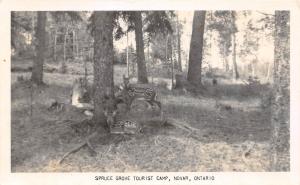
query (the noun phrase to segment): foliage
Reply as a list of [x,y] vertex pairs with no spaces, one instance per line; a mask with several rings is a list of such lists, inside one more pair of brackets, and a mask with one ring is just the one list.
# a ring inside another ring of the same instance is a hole
[[[164,34],[157,34],[156,36],[152,38],[152,42],[150,43],[152,43],[151,47],[152,53],[154,58],[160,59],[161,61],[165,61],[166,59],[166,38],[162,35]],[[167,54],[170,55],[170,53]]]
[[[18,54],[23,56],[23,54],[29,55],[29,53],[32,58],[35,48],[33,47],[35,44],[35,34],[34,34],[36,26],[36,16],[37,12],[14,12],[14,10],[11,14],[11,43],[12,49],[16,50]],[[70,11],[53,11],[49,12],[45,12],[49,15],[48,18],[46,30],[47,31],[46,35],[46,42],[49,40],[48,35],[52,26],[57,28],[57,25],[73,24],[74,25],[79,23],[83,21],[82,17],[80,12]]]
[[[255,26],[254,28],[253,21],[251,20],[249,20],[247,24],[247,28],[245,32],[244,37],[243,43],[241,47],[242,47],[239,54],[243,57],[243,56],[247,56],[252,55],[256,56],[256,52],[258,50],[259,44],[259,39],[261,35],[258,34],[258,30]],[[256,58],[258,57],[254,57]]]
[[220,35],[218,40],[220,49],[220,54],[224,57],[228,57],[231,51],[230,48],[232,44],[231,41],[232,34],[237,32],[238,30],[234,20],[233,19],[231,14],[234,12],[228,11],[223,10],[221,11],[215,11],[213,15],[212,14],[212,19],[207,26],[208,29],[211,30],[216,30],[219,34]]
[[[23,46],[24,46],[25,40],[26,39],[23,33],[30,32],[28,33],[32,33],[34,28],[33,27],[31,17],[34,16],[24,12],[18,12],[12,11],[11,14],[11,45],[13,49],[18,49],[18,47]],[[28,16],[25,15],[28,14]]]
[[250,18],[247,23],[246,29],[244,33],[244,40],[241,46],[241,50],[239,54],[241,57],[245,57],[251,55],[256,57],[254,58],[257,58],[256,54],[258,49],[259,49],[259,41],[262,36],[266,36],[268,39],[273,34],[274,28],[274,16],[269,14],[262,14],[265,16],[256,22],[253,22],[253,20],[251,17],[253,13],[250,11],[244,11],[244,17],[250,17]]
[[260,31],[264,33],[268,39],[272,39],[273,38],[273,34],[275,29],[275,15],[273,14],[268,14],[262,13],[258,11],[257,12],[264,15],[264,17],[259,20],[258,21],[259,25],[257,27],[258,31]]
[[161,33],[164,35],[168,34],[172,34],[174,29],[174,26],[172,26],[172,22],[174,25],[174,21],[171,19],[175,17],[175,15],[173,11],[151,11],[149,12],[145,12],[146,16],[144,20],[144,23],[145,27],[144,31],[149,34],[150,37],[154,37],[156,34]]
[[52,11],[54,12],[49,12],[51,16],[52,16],[55,21],[56,22],[71,21],[73,23],[77,23],[81,21],[83,21],[83,20],[79,12],[71,11]]
[[[172,31],[165,32],[168,31],[166,30],[152,34],[151,34],[147,37],[151,38],[151,47],[152,55],[155,59],[159,59],[160,60],[166,65],[171,65],[169,59],[172,57],[174,64],[175,69],[178,68],[177,60],[178,50],[178,40],[181,35],[183,32],[183,22],[180,22],[177,16],[177,21],[173,12],[171,12],[169,17],[169,21],[171,28],[167,30],[172,30]],[[167,40],[167,36],[168,38],[168,43]],[[168,61],[165,60],[168,59]]]
[[[147,33],[151,38],[155,36],[155,34],[160,33],[166,34],[168,33],[172,33],[173,31],[170,21],[173,16],[174,18],[174,14],[173,11],[146,11],[141,13],[144,18],[143,20],[144,32],[145,33]],[[119,12],[115,12],[114,31],[114,37],[117,41],[118,40],[124,36],[127,33],[135,30],[134,19],[134,11],[121,11]],[[121,27],[119,20],[121,20],[120,19],[125,22],[127,27],[125,29]]]

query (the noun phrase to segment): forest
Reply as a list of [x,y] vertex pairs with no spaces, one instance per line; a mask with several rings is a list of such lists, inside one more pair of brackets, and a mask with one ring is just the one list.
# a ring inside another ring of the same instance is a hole
[[240,172],[290,171],[290,11],[262,11],[206,10],[184,11],[167,10],[165,11],[11,11],[11,172],[217,172],[236,171]]

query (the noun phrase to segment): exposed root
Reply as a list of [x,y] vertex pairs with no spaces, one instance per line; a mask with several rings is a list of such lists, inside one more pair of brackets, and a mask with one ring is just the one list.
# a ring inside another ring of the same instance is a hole
[[81,144],[70,151],[64,154],[62,158],[59,160],[59,164],[63,164],[62,163],[66,157],[70,156],[69,155],[78,151],[88,143],[86,142],[85,142]]
[[96,132],[94,132],[90,135],[87,137],[86,141],[82,143],[76,147],[74,148],[70,151],[64,154],[62,158],[60,159],[59,164],[63,164],[62,163],[65,159],[66,158],[71,154],[76,152],[80,150],[82,147],[87,146],[89,147],[90,151],[94,152],[92,153],[96,153],[96,152],[92,146],[89,140],[94,137],[98,134],[97,130]]
[[169,118],[166,120],[167,124],[168,124],[180,129],[184,130],[188,132],[200,132],[200,130],[196,128],[192,127],[186,123],[185,122],[176,120],[176,119]]
[[188,132],[187,137],[191,137],[199,141],[200,141],[199,137],[200,129],[199,129],[192,127],[186,123],[185,122],[176,120],[176,119],[169,118],[166,120],[166,124],[168,124],[173,126],[177,128],[185,131]]

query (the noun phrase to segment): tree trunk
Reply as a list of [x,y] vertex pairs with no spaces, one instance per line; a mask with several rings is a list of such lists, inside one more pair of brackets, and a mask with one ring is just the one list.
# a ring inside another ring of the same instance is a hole
[[255,77],[256,75],[256,73],[254,61],[252,61],[251,64],[252,73],[252,77]]
[[94,121],[102,127],[107,128],[106,120],[104,114],[104,109],[108,109],[110,111],[114,108],[112,104],[108,104],[107,98],[113,99],[114,87],[113,82],[113,34],[112,36],[113,28],[112,24],[113,20],[113,12],[102,11],[100,12],[95,12],[94,25],[94,86],[94,108],[95,106],[94,115]]
[[127,77],[129,77],[129,55],[128,40],[128,31],[126,34],[126,57],[127,71]]
[[229,67],[228,60],[226,55],[225,48],[226,47],[222,46],[222,50],[224,61],[224,69],[227,74],[229,70]]
[[290,123],[289,119],[290,95],[289,85],[290,77],[289,78],[290,69],[289,65],[290,59],[290,26],[289,28],[290,16],[289,11],[275,11],[275,23],[274,64],[274,81],[273,88],[274,96],[273,101],[271,106],[272,110],[271,122],[272,124],[271,155],[271,171],[290,171],[290,152],[289,154],[290,146]]
[[231,11],[232,22],[233,28],[232,27],[233,31],[232,30],[233,38],[233,78],[237,80],[238,78],[239,80],[239,74],[237,66],[236,57],[236,32],[238,31],[234,30],[236,26],[236,15],[235,11]]
[[[33,14],[31,18],[32,30],[36,30],[35,29],[35,15]],[[12,15],[13,15],[13,14],[12,13]],[[33,32],[34,32],[35,31],[33,31]]]
[[179,24],[178,15],[177,16],[177,41],[178,57],[178,69],[181,73],[182,72],[182,68],[181,55],[181,36],[179,28]]
[[237,79],[235,80],[239,79],[239,74],[237,66],[236,57],[236,36],[234,32],[233,35],[233,75],[234,79]]
[[176,84],[175,85],[175,89],[183,89],[184,87],[184,77],[180,74],[176,74],[175,77]]
[[144,44],[143,38],[142,23],[142,18],[141,13],[140,11],[136,11],[135,13],[134,11],[135,32],[136,47],[137,57],[137,63],[138,71],[137,69],[138,77],[138,82],[141,83],[148,83],[146,66],[145,63]]
[[78,35],[76,33],[76,57],[79,57],[79,46],[78,39]]
[[154,57],[152,57],[152,61],[151,70],[152,75],[151,76],[151,82],[153,86],[154,80]]
[[67,69],[66,62],[66,52],[67,38],[69,30],[68,26],[66,29],[66,31],[64,35],[63,51],[63,60],[61,62],[60,67],[59,71],[60,69],[60,73],[64,73],[62,74],[66,73]]
[[88,73],[87,64],[87,60],[84,60],[84,74],[85,84],[85,88],[89,87],[88,86],[88,82],[87,84],[88,80]]
[[225,68],[226,72],[229,72],[229,65],[227,57],[225,55]]
[[171,58],[171,81],[172,89],[173,89],[175,85],[174,82],[174,64],[173,57],[173,53],[172,49],[173,51],[172,44],[172,39],[171,42],[170,52]]
[[169,35],[167,35],[166,38],[165,53],[165,55],[166,59],[164,60],[166,60],[165,63],[168,64],[168,41]]
[[187,80],[191,83],[197,86],[202,84],[201,83],[201,72],[202,60],[203,40],[204,33],[205,17],[206,11],[195,11],[194,14],[193,21],[192,34],[190,46],[189,61],[188,73]]
[[171,71],[170,73],[170,68],[168,60],[169,58],[168,54],[168,50],[169,44],[168,46],[169,40],[169,35],[167,35],[166,38],[165,53],[166,60],[165,58],[166,62],[165,60],[165,65],[167,65],[167,75],[170,75]]
[[67,61],[66,60],[66,44],[68,31],[68,27],[67,26],[66,31],[64,35],[64,39],[63,50],[63,62]]
[[75,37],[76,33],[74,29],[72,32],[72,37],[73,35],[72,40],[72,49],[73,59],[75,59],[76,55],[76,43],[75,45],[76,41],[75,39],[76,35]]
[[44,11],[39,11],[38,13],[38,17],[36,31],[36,53],[34,63],[33,65],[32,76],[31,78],[33,82],[39,85],[43,84],[43,68],[44,58],[46,47],[45,43],[46,41],[46,19],[47,21],[46,12]]
[[147,41],[147,60],[149,63],[150,59],[150,50],[149,52],[150,44],[150,38],[148,38]]
[[57,51],[56,53],[57,38],[57,31],[55,28],[55,31],[54,35],[55,33],[54,38],[54,47],[53,45],[54,52],[53,50],[54,55],[53,58],[54,56],[54,61],[58,60],[57,59],[57,53],[56,55]]
[[272,66],[272,62],[269,62],[268,65],[267,70],[266,81],[269,82],[270,82],[271,72]]

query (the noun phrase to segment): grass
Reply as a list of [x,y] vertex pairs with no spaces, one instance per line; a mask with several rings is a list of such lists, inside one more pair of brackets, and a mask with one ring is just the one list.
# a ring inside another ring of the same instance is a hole
[[[190,133],[168,124],[161,126],[151,110],[142,110],[142,112],[133,112],[132,116],[143,122],[143,133],[137,135],[124,137],[113,135],[106,144],[99,140],[93,140],[92,143],[98,155],[92,157],[86,147],[76,153],[69,156],[61,166],[57,163],[63,155],[84,140],[88,133],[89,122],[82,122],[86,117],[82,112],[68,105],[73,81],[83,74],[82,65],[79,63],[68,66],[68,74],[46,73],[44,77],[47,86],[34,88],[33,95],[33,101],[30,100],[30,89],[27,82],[17,82],[17,76],[22,75],[28,80],[31,73],[12,73],[12,124],[12,145],[11,150],[12,172],[119,172],[142,171],[146,172],[157,171],[267,171],[269,166],[268,153],[270,133],[270,110],[260,108],[260,93],[268,90],[267,86],[256,87],[250,91],[242,84],[232,84],[221,79],[218,86],[209,85],[209,78],[200,94],[190,93],[178,90],[169,90],[164,84],[160,86],[161,82],[169,84],[170,79],[160,77],[154,78],[154,85],[158,92],[159,98],[163,106],[163,112],[165,117],[199,130],[198,139],[191,137]],[[47,109],[52,98],[66,104],[62,111],[51,111]],[[114,79],[116,84],[121,84],[122,76],[126,71],[125,67],[118,65],[114,67],[115,72]],[[216,106],[216,103],[223,105],[230,105],[231,109],[227,110]],[[32,116],[30,116],[30,107],[32,103]],[[88,80],[92,82],[91,73]],[[90,73],[92,68],[90,63],[89,69]]]

